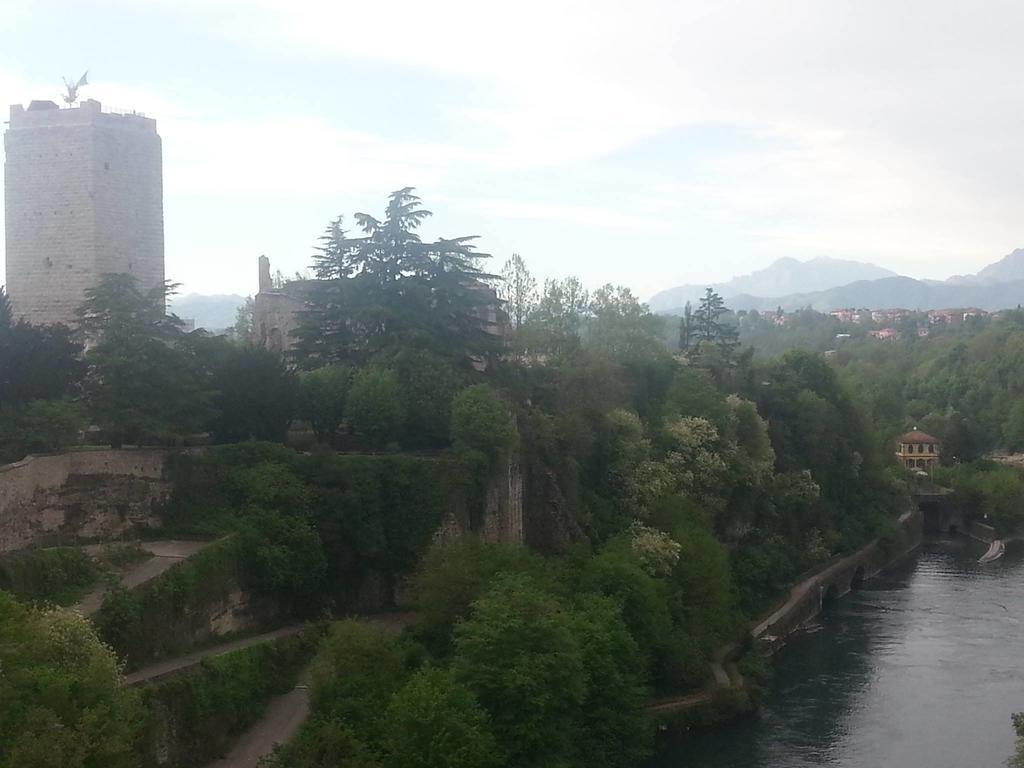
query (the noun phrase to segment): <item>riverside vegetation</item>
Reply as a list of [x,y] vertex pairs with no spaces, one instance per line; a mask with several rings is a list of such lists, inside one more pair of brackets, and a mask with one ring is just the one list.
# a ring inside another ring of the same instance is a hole
[[[711,291],[676,338],[627,289],[606,286],[589,293],[574,277],[537,285],[520,257],[510,259],[500,277],[486,273],[469,237],[424,243],[416,233],[427,213],[409,189],[392,194],[383,219],[357,214],[358,235],[332,221],[315,256],[302,324],[287,360],[251,344],[252,318],[242,311],[235,339],[188,333],[162,311],[167,288],[144,294],[125,276],[109,276],[87,295],[80,327],[94,342],[83,355],[75,332],[14,322],[0,299],[0,449],[7,460],[76,444],[87,424],[111,444],[179,444],[202,431],[217,445],[172,462],[173,497],[162,511],[162,532],[218,541],[140,588],[112,592],[91,622],[46,605],[82,580],[69,560],[66,577],[3,582],[18,596],[0,595],[0,767],[197,765],[217,755],[309,664],[313,713],[297,737],[269,759],[272,766],[635,766],[651,751],[653,729],[643,710],[652,697],[686,694],[707,686],[714,654],[775,603],[800,573],[877,536],[890,537],[908,502],[907,487],[869,393],[850,389],[851,373],[801,349],[763,360],[741,345],[725,307]],[[320,629],[223,658],[141,689],[120,686],[121,671],[187,652],[196,642],[195,616],[241,589],[266,628],[310,620]],[[434,534],[453,509],[471,535],[482,528],[487,490],[512,460],[522,469],[526,547],[484,543],[474,535],[434,543]],[[398,596],[419,618],[401,637],[330,616],[389,607]],[[315,444],[302,454],[284,445],[290,422],[308,423]],[[510,331],[508,343],[484,321],[496,309],[495,284]]]

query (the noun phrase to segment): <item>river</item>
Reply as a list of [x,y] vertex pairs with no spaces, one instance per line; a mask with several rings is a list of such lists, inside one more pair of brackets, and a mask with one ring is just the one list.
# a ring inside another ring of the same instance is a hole
[[1015,747],[1010,713],[1024,709],[1024,548],[1018,545],[993,564],[976,563],[985,548],[959,538],[927,541],[914,558],[831,605],[811,631],[795,637],[774,659],[775,677],[759,714],[717,728],[669,739],[651,764],[652,768],[803,768],[807,766],[838,766],[842,768],[999,768]]

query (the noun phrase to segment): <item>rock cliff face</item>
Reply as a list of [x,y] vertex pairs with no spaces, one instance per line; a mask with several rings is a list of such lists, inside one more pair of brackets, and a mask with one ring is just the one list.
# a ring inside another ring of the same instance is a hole
[[550,467],[537,463],[530,466],[526,475],[526,505],[524,542],[533,549],[546,554],[562,553],[573,543],[584,541],[588,538],[578,523],[575,499],[575,488],[567,487],[568,478],[562,477]]
[[445,541],[465,535],[476,535],[489,543],[522,544],[525,540],[524,501],[524,475],[519,455],[513,454],[495,473],[487,486],[482,517],[477,525],[472,522],[476,515],[465,508],[465,500],[457,502],[446,514],[434,537],[438,541]]
[[14,464],[0,467],[0,554],[27,547],[75,540],[81,538],[108,538],[117,536],[137,525],[159,527],[158,508],[169,496],[172,484],[164,478],[164,464],[169,451],[157,449],[101,450],[79,451],[50,456],[32,456]]
[[522,544],[524,540],[524,515],[523,511],[524,479],[519,457],[512,455],[493,480],[488,490],[484,512],[482,537],[485,541]]

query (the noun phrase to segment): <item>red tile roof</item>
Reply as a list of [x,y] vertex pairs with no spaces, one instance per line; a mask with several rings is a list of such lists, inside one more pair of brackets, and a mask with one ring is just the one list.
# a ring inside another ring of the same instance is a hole
[[898,442],[911,444],[926,443],[935,444],[940,443],[938,438],[918,430],[913,430],[902,435],[898,438]]

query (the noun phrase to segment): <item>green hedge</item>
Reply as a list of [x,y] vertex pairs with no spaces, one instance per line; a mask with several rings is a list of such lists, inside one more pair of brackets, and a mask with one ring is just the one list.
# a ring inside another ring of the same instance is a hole
[[320,538],[327,564],[327,578],[333,600],[347,605],[366,578],[408,573],[414,568],[449,510],[457,512],[471,522],[480,520],[487,484],[480,479],[487,471],[468,457],[430,456],[400,454],[358,455],[319,452],[303,456],[281,446],[259,442],[215,447],[200,456],[177,456],[170,470],[175,492],[163,513],[166,530],[182,534],[212,534],[244,530],[259,511],[308,520]]
[[311,626],[300,635],[283,638],[205,660],[195,667],[169,678],[143,687],[142,697],[147,713],[145,729],[147,758],[169,768],[190,768],[207,764],[227,753],[241,735],[261,717],[271,697],[285,693],[294,686],[301,671],[312,657],[322,632]]
[[47,601],[65,605],[75,602],[98,580],[101,570],[98,564],[80,549],[70,548],[50,548],[23,551],[0,559],[0,588],[10,592],[20,599],[30,601]]
[[232,537],[216,542],[152,580],[132,590],[119,589],[108,595],[94,619],[101,638],[126,659],[130,668],[136,668],[147,662],[182,654],[194,645],[195,639],[207,624],[210,609],[240,587],[242,576],[242,552],[238,540]]

